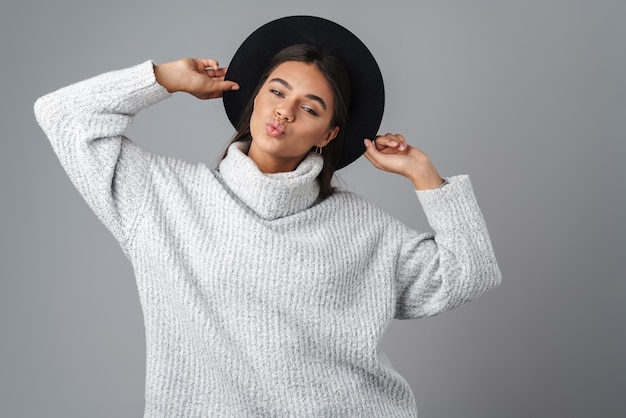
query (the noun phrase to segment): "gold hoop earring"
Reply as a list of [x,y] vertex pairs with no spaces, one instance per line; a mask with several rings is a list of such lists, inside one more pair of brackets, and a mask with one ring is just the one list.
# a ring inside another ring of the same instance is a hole
[[322,155],[322,152],[323,148],[321,147],[316,147],[316,150],[317,154]]

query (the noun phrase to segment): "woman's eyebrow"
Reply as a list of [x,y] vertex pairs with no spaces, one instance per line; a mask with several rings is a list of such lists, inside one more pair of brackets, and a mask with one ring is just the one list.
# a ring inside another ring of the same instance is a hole
[[[316,95],[312,94],[308,94],[304,97],[310,98],[308,99],[314,100],[320,103],[320,104],[324,110],[327,110],[327,107],[325,101],[320,97]],[[278,78],[274,78],[269,81],[272,82],[277,82],[281,84],[286,88],[289,90],[293,89],[291,85],[286,81],[284,79]]]

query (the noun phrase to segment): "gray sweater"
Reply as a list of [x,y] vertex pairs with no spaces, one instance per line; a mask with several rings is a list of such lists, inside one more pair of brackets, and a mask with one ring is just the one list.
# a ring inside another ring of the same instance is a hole
[[312,153],[293,172],[264,175],[237,145],[232,145],[218,170],[144,151],[122,135],[137,111],[170,96],[155,80],[152,62],[105,74],[67,87],[38,99],[35,114],[72,182],[96,214],[116,238],[134,267],[145,322],[147,354],[145,400],[145,417],[337,416],[384,417],[417,416],[414,398],[406,381],[392,368],[377,345],[390,320],[433,316],[473,299],[499,283],[500,274],[483,219],[467,176],[452,177],[442,189],[416,192],[434,233],[421,233],[408,228],[355,194],[342,191],[319,203],[316,179],[323,163],[320,157]]

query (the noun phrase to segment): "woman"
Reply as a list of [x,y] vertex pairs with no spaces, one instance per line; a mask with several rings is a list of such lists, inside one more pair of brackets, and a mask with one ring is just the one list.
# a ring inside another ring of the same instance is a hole
[[[402,135],[389,134],[355,142],[354,122],[363,119],[363,112],[356,111],[352,101],[363,97],[361,85],[351,91],[351,65],[315,45],[300,45],[299,41],[278,53],[251,94],[246,109],[236,105],[227,110],[241,126],[217,170],[143,151],[122,135],[136,112],[181,90],[206,100],[245,89],[243,85],[225,79],[226,71],[213,59],[185,59],[156,66],[149,62],[78,83],[41,98],[36,105],[36,116],[75,186],[119,242],[134,267],[145,320],[147,353],[145,416],[416,416],[415,401],[407,383],[389,364],[377,345],[388,323],[395,318],[416,318],[438,314],[474,298],[498,283],[500,276],[485,226],[466,175],[443,180],[425,154],[408,144]],[[334,168],[344,166],[364,143],[366,156],[376,167],[410,178],[435,234],[414,232],[354,194],[333,189],[330,182]],[[317,25],[339,25],[310,18],[311,27],[298,23],[298,31],[310,31]]]

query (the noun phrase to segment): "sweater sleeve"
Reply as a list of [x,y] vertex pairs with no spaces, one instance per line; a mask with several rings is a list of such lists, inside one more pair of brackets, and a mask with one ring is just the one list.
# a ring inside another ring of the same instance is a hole
[[139,110],[170,96],[168,92],[156,82],[152,61],[147,62],[124,70],[110,72],[66,87],[42,97],[35,104],[35,116],[50,142],[69,178],[94,212],[124,248],[147,192],[151,154],[142,150],[122,135]]
[[434,234],[419,234],[406,230],[398,265],[396,319],[406,319],[432,316],[447,311],[472,300],[500,283],[501,277],[484,219],[476,201],[469,178],[465,175],[449,178],[449,184],[439,189],[424,191],[416,191]]

